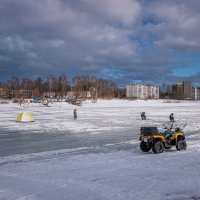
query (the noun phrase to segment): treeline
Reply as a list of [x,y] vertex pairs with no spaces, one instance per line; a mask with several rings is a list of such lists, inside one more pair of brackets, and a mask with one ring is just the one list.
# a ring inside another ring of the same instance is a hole
[[55,98],[62,98],[67,96],[71,92],[78,98],[84,92],[90,92],[93,96],[91,97],[102,98],[120,98],[125,97],[125,90],[119,89],[113,81],[101,79],[97,79],[96,77],[86,76],[77,76],[73,77],[71,82],[64,73],[59,76],[50,75],[46,78],[39,77],[34,80],[27,78],[20,79],[19,77],[13,76],[4,84],[0,83],[0,88],[4,91],[6,96],[10,98],[14,97],[14,92],[19,91],[26,91],[30,93],[30,90],[33,97],[43,97],[44,93],[53,93]]

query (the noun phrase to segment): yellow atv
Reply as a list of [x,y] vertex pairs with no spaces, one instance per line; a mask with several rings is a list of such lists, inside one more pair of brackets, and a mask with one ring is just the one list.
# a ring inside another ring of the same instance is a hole
[[180,128],[176,128],[175,131],[171,131],[172,127],[166,131],[160,133],[157,128],[158,127],[141,127],[140,132],[141,130],[140,138],[139,140],[141,141],[140,145],[140,149],[144,152],[149,152],[152,148],[153,153],[161,153],[165,150],[163,149],[169,149],[173,146],[176,146],[176,148],[178,151],[182,150],[186,150],[187,146],[184,133]]

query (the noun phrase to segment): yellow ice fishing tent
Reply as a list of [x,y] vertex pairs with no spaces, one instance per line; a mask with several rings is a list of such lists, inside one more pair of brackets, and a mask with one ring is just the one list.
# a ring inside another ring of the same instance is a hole
[[33,122],[33,118],[31,114],[28,112],[23,112],[19,114],[17,118],[16,122]]

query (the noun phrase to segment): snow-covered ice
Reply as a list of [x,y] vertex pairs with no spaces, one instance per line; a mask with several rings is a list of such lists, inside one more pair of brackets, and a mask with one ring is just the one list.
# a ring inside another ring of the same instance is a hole
[[[200,116],[200,101],[174,101],[165,104],[163,100],[136,101],[120,100],[98,100],[97,104],[86,101],[80,108],[66,103],[55,103],[50,107],[46,107],[39,104],[29,104],[22,106],[15,104],[0,105],[0,200],[52,200],[56,199],[77,200],[108,200],[112,199],[119,200],[196,200],[200,199]],[[168,150],[161,154],[146,153],[140,152],[138,137],[140,126],[147,125],[154,125],[161,129],[163,123],[169,125],[169,115],[173,112],[175,116],[175,124],[184,129],[188,146],[187,151]],[[26,110],[32,114],[35,122],[31,123],[16,123],[17,114]],[[142,111],[146,112],[147,120],[142,122],[139,115]],[[73,120],[73,108],[77,108],[78,120]]]

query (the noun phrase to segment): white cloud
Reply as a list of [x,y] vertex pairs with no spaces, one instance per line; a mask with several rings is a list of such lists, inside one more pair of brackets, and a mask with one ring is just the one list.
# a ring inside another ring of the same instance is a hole
[[176,49],[186,51],[185,47],[192,51],[199,50],[196,46],[200,46],[199,31],[200,33],[200,15],[198,10],[194,9],[193,4],[193,2],[200,7],[200,1],[189,1],[176,1],[169,0],[171,1],[166,1],[161,3],[160,1],[156,1],[147,8],[149,16],[154,15],[161,23],[155,26],[148,27],[147,32],[148,30],[152,33],[156,35],[159,41],[160,46],[165,46],[172,49]]
[[140,5],[138,1],[136,0],[82,0],[82,2],[86,3],[88,8],[92,9],[92,12],[94,12],[98,14],[98,16],[109,21],[114,22],[122,23],[124,25],[132,25],[136,20],[140,13]]

